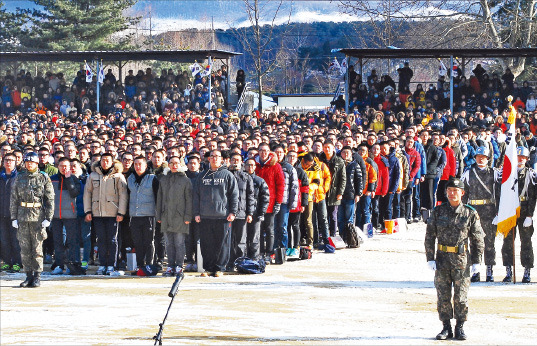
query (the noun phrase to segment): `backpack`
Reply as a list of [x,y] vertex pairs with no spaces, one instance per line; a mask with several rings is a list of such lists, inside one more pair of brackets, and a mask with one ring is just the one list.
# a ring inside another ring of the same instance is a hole
[[234,263],[235,267],[236,267],[238,272],[244,274],[260,274],[265,272],[266,265],[264,260],[259,260],[255,261],[247,257],[241,257],[236,259]]
[[356,248],[360,246],[360,244],[356,230],[354,224],[348,222],[345,228],[345,242],[349,248]]
[[307,247],[301,247],[300,250],[299,258],[302,260],[307,260],[312,258],[312,250]]

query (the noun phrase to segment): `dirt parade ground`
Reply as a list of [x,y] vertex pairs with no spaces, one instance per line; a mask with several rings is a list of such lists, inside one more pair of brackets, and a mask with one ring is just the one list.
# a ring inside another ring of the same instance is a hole
[[[338,250],[334,255],[315,251],[312,259],[269,266],[265,275],[226,275],[220,278],[204,278],[195,273],[187,273],[169,314],[163,336],[163,344],[255,344],[266,343],[289,344],[434,344],[461,343],[453,341],[437,341],[433,338],[442,328],[436,312],[436,293],[433,283],[433,272],[427,268],[423,245],[425,224],[412,224],[407,232],[390,235],[376,235],[357,249]],[[41,289],[18,288],[24,274],[1,274],[1,344],[151,344],[170,302],[168,294],[174,279],[159,276],[150,278],[131,277],[65,276],[44,276]],[[472,283],[469,294],[469,320],[466,324],[467,344],[535,344],[537,332],[537,284],[501,284],[505,271],[501,264],[501,238],[496,238],[497,265],[495,269],[495,283]],[[517,255],[516,281],[521,281],[523,272]],[[537,272],[533,272],[533,280],[537,280]],[[517,253],[520,247],[517,238]]]

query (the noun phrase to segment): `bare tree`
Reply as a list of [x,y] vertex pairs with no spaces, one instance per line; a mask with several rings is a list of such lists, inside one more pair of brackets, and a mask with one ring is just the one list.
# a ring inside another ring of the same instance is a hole
[[[250,27],[233,28],[233,31],[242,44],[244,49],[253,58],[256,75],[258,91],[258,110],[262,112],[262,105],[263,77],[274,70],[277,66],[278,61],[276,57],[279,51],[283,50],[284,42],[282,38],[286,34],[280,34],[280,43],[277,48],[273,48],[272,42],[275,38],[275,30],[278,18],[283,9],[283,0],[275,1],[267,0],[263,1],[257,0],[243,0]],[[285,23],[285,32],[289,31],[289,26],[291,15],[290,9]],[[268,16],[268,24],[263,24]],[[275,7],[269,5],[274,3]]]
[[[397,44],[401,47],[410,48],[420,47],[427,48],[462,48],[466,47],[511,48],[520,48],[529,47],[537,41],[537,0],[457,0],[444,0],[436,1],[410,0],[373,2],[365,0],[340,0],[340,8],[344,13],[367,17],[375,30],[377,46],[385,47]],[[512,73],[517,76],[524,70],[526,59],[522,58],[507,58],[499,60],[503,67],[511,66]]]

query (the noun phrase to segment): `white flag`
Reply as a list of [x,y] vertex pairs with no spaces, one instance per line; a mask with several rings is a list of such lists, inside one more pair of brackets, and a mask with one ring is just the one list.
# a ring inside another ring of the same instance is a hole
[[[504,162],[502,174],[502,181],[497,222],[497,233],[502,233],[506,238],[509,233],[516,225],[520,212],[518,181],[518,172],[517,167],[518,161],[515,134],[515,129],[516,111],[512,104],[510,107],[510,113],[508,117],[508,122],[510,125],[507,135],[511,138],[505,152]],[[512,96],[509,96],[509,101],[512,102]]]
[[341,69],[339,62],[338,63],[337,58],[333,57],[335,58],[330,62],[329,68],[329,72],[334,73],[338,73],[342,70]]
[[98,82],[102,84],[104,82],[104,78],[105,74],[104,73],[104,69],[102,65],[101,64],[98,76]]
[[201,71],[202,67],[196,61],[194,64],[190,65],[190,69],[193,77],[194,77]]
[[212,66],[210,65],[206,65],[204,69],[200,72],[201,77],[205,77],[210,75],[211,73]]
[[446,76],[447,72],[447,68],[443,62],[441,61],[440,60],[439,71],[439,76]]
[[347,67],[347,57],[346,57],[342,60],[340,68],[342,76],[343,75],[347,72],[348,65]]
[[86,81],[87,83],[91,83],[93,79],[93,75],[94,75],[92,70],[90,66],[86,63],[85,63]]

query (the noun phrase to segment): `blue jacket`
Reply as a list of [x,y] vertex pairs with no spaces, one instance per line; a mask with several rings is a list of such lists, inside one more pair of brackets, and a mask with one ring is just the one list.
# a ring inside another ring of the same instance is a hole
[[388,167],[389,171],[389,183],[388,192],[395,193],[397,190],[399,186],[399,181],[401,173],[401,169],[399,161],[395,155],[395,153],[392,148],[392,150],[390,153],[387,157],[388,163],[389,163]]
[[84,217],[85,215],[83,201],[84,190],[86,182],[88,175],[87,173],[82,173],[78,178],[80,182],[81,186],[81,190],[77,197],[76,198],[76,205],[77,217]]
[[418,179],[426,175],[427,171],[427,169],[426,154],[422,144],[416,140],[415,144],[415,148],[418,152],[420,154],[421,160],[420,170],[418,172],[415,177],[415,179]]
[[10,175],[6,175],[5,167],[0,173],[0,217],[10,218],[10,200],[11,190],[14,183],[17,172],[16,167]]

